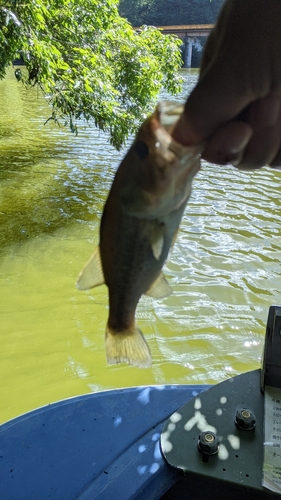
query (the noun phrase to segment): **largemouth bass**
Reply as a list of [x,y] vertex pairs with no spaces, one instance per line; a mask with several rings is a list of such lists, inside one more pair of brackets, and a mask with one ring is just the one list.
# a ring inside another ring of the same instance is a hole
[[169,250],[175,239],[185,206],[190,196],[192,180],[200,168],[200,147],[185,147],[175,142],[170,135],[173,126],[183,111],[183,107],[170,101],[166,101],[159,103],[153,114],[141,126],[131,147],[118,168],[105,204],[100,227],[100,244],[78,277],[77,288],[84,290],[106,283],[109,294],[109,312],[105,340],[107,360],[110,364],[126,362],[139,367],[150,367],[151,357],[148,345],[135,321],[135,311],[140,298],[144,294],[157,298],[163,298],[171,293],[171,289],[161,270],[168,255]]

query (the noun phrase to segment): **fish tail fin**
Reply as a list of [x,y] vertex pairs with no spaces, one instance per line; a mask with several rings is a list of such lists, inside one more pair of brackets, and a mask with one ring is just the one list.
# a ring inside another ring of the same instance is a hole
[[109,364],[116,364],[125,362],[141,368],[147,368],[151,366],[151,356],[149,348],[140,329],[135,325],[131,328],[120,332],[116,332],[107,325],[106,330],[106,336],[105,341],[107,360]]

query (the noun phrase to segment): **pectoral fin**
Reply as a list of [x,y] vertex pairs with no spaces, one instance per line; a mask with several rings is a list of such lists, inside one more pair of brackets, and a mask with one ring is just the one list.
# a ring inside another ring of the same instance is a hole
[[98,246],[97,248],[79,275],[76,283],[76,287],[81,290],[85,290],[104,284],[104,279],[101,260],[100,255],[100,250]]
[[162,272],[161,272],[157,278],[146,293],[144,294],[146,295],[155,298],[159,299],[162,298],[169,296],[172,292],[172,290]]
[[152,248],[153,254],[156,260],[159,260],[161,256],[164,243],[164,238],[163,236],[152,242]]
[[152,230],[151,235],[150,237],[153,254],[156,260],[160,260],[162,252],[164,244],[165,229],[165,225],[160,223],[156,223]]

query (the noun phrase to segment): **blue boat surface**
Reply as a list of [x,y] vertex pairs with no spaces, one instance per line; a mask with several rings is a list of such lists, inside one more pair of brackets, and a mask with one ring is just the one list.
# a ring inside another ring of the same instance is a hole
[[281,498],[279,476],[273,477],[273,483],[263,487],[264,467],[263,463],[264,445],[272,444],[271,453],[274,458],[274,470],[280,470],[279,455],[280,444],[278,432],[270,437],[270,443],[265,443],[264,430],[268,424],[265,419],[265,391],[273,389],[278,398],[270,396],[273,405],[280,405],[281,391],[281,306],[270,306],[268,317],[262,368],[241,374],[215,385],[177,385],[147,386],[99,392],[71,398],[40,408],[16,418],[0,426],[0,500],[116,500],[162,500],[221,500],[277,500]]
[[0,426],[0,500],[7,500],[91,500],[110,500],[118,497],[118,500],[149,500],[160,499],[178,480],[182,472],[169,466],[162,456],[159,441],[163,426],[168,417],[186,402],[210,387],[206,385],[167,385],[139,387],[100,392],[68,399],[40,408],[16,418]]

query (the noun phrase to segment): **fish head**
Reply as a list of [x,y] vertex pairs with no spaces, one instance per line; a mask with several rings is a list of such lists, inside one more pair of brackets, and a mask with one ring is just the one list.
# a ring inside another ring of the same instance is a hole
[[123,180],[120,194],[124,212],[132,216],[146,218],[153,218],[166,215],[188,201],[191,191],[191,184],[194,177],[200,168],[200,158],[201,146],[185,147],[175,141],[171,136],[171,131],[183,110],[183,106],[165,100],[157,106],[155,111],[144,123],[140,129],[131,148],[123,161]]

